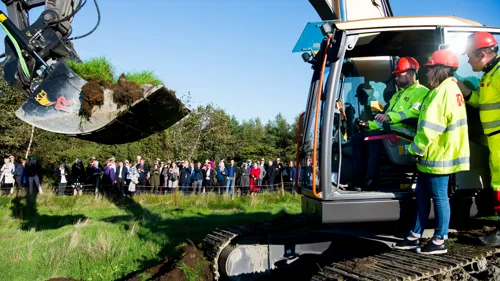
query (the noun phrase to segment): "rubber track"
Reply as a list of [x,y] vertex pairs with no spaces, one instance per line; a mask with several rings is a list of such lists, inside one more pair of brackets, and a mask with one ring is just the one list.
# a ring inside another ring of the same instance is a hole
[[360,259],[337,262],[322,268],[318,274],[311,279],[313,281],[332,281],[343,280],[382,281],[388,280],[407,281],[416,281],[447,273],[457,269],[471,265],[495,254],[495,249],[484,247],[477,247],[455,243],[449,249],[447,254],[441,255],[425,255],[410,251],[396,250],[389,252]]
[[244,225],[222,228],[218,228],[210,233],[203,239],[202,244],[205,256],[211,263],[215,281],[220,279],[220,274],[218,265],[218,261],[221,251],[227,246],[237,237],[248,236],[260,236],[264,238],[269,234],[275,231],[282,231],[285,229],[295,229],[299,227],[307,225],[311,223],[311,218],[306,216],[301,215],[289,216],[287,215],[272,221],[267,221],[252,223]]

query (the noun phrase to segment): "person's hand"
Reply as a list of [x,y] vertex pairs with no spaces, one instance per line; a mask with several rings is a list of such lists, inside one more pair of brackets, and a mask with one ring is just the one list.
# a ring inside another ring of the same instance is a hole
[[391,120],[391,119],[388,115],[384,114],[380,114],[380,113],[378,114],[373,118],[377,121],[381,123],[387,122]]
[[367,128],[369,127],[367,122],[364,121],[358,118],[356,118],[355,121],[357,126],[361,128]]
[[458,79],[454,77],[451,77],[451,79],[453,82],[458,83]]

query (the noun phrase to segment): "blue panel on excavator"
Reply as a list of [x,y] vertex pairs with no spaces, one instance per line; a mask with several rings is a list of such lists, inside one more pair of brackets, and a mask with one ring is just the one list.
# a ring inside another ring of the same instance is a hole
[[300,52],[313,51],[319,51],[321,43],[325,36],[323,34],[320,28],[325,22],[331,24],[335,21],[322,21],[320,22],[311,22],[307,23],[304,29],[295,46],[292,51],[292,53]]

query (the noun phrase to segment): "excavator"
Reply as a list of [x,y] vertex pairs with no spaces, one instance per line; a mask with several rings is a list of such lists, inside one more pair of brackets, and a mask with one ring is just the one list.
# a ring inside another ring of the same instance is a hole
[[[410,55],[423,65],[434,51],[445,48],[453,51],[459,59],[460,65],[455,77],[476,87],[481,74],[472,72],[463,53],[467,38],[474,31],[488,31],[500,40],[500,28],[483,26],[480,22],[452,16],[394,16],[388,0],[309,0],[323,21],[307,23],[293,50],[301,54],[303,61],[313,69],[305,110],[300,116],[297,144],[297,173],[294,185],[301,198],[302,213],[298,215],[285,215],[270,221],[217,228],[205,236],[202,243],[206,257],[210,260],[215,280],[468,280],[465,276],[487,276],[485,280],[498,280],[499,276],[488,275],[499,253],[496,248],[483,246],[474,239],[452,238],[448,253],[441,255],[424,255],[417,252],[393,249],[392,245],[406,237],[415,213],[415,189],[418,172],[407,150],[412,141],[411,137],[388,130],[381,136],[364,138],[365,142],[379,142],[383,153],[379,172],[380,180],[376,187],[367,191],[352,190],[348,186],[359,176],[353,172],[353,150],[351,139],[358,131],[355,119],[368,120],[384,109],[393,94],[398,90],[392,72],[398,59]],[[470,170],[451,175],[448,192],[452,215],[452,226],[456,231],[469,228],[482,217],[491,213],[488,156],[488,149],[477,110],[467,107],[470,144]],[[425,69],[417,73],[420,83],[426,85]],[[434,211],[431,207],[429,229],[433,228]]]
[[[128,105],[119,106],[113,102],[113,91],[105,88],[103,105],[94,108],[89,118],[82,118],[81,105],[84,95],[82,88],[89,82],[77,75],[69,66],[67,61],[82,62],[71,42],[89,35],[98,27],[100,20],[100,11],[96,0],[94,2],[98,15],[97,25],[88,33],[72,37],[72,21],[88,0],[2,0],[6,7],[7,14],[0,10],[0,24],[6,34],[4,59],[0,64],[3,78],[10,86],[25,95],[26,99],[24,103],[16,112],[17,117],[27,123],[41,129],[103,144],[113,144],[133,142],[166,129],[185,117],[189,112],[175,95],[163,85],[142,85],[143,97]],[[45,7],[34,23],[29,22],[29,11],[38,7]]]

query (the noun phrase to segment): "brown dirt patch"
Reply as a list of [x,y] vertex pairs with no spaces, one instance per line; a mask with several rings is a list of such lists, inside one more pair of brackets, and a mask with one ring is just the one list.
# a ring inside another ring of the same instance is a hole
[[167,260],[157,265],[147,269],[142,272],[135,274],[129,278],[125,278],[124,281],[137,281],[141,280],[141,274],[146,273],[153,276],[147,280],[155,281],[189,281],[185,274],[189,274],[192,278],[196,276],[196,280],[205,280],[209,281],[213,280],[213,275],[210,268],[210,264],[204,257],[203,252],[196,247],[192,241],[188,240],[190,244],[184,247],[180,258],[177,262],[173,263]]
[[478,238],[483,237],[487,235],[491,232],[496,230],[496,227],[486,226],[481,227],[483,228],[475,229],[470,229],[458,231],[453,233],[449,233],[449,237],[451,238],[455,238],[460,242],[466,244],[478,244],[479,242]]
[[139,85],[134,82],[127,80],[123,73],[119,78],[117,84],[109,84],[109,88],[113,90],[113,100],[119,107],[123,105],[129,105],[138,100],[144,97],[143,89]]
[[104,101],[104,92],[99,83],[91,80],[86,83],[82,88],[83,98],[81,105],[80,111],[80,115],[85,117],[87,120],[91,117],[93,106],[99,106],[103,105]]
[[347,267],[351,268],[352,271],[357,272],[362,272],[371,271],[371,269],[368,265],[373,265],[377,263],[375,260],[368,258],[363,258],[361,259],[355,259],[348,261],[343,262],[343,264]]
[[113,100],[119,108],[124,105],[129,105],[138,100],[144,97],[144,90],[136,83],[131,81],[127,81],[125,75],[123,74],[119,77],[118,84],[113,84],[108,82],[89,80],[82,88],[83,98],[80,110],[80,115],[85,117],[88,120],[92,113],[94,106],[100,106],[104,104],[104,92],[103,87],[113,90]]

